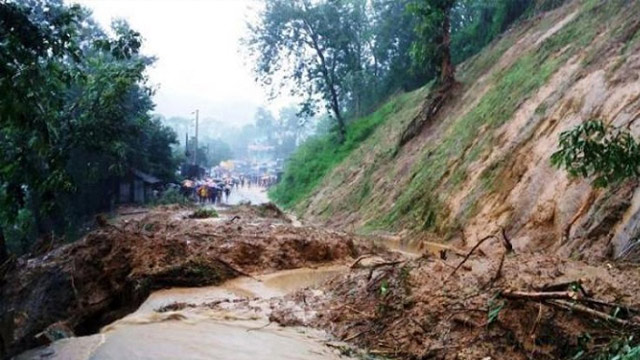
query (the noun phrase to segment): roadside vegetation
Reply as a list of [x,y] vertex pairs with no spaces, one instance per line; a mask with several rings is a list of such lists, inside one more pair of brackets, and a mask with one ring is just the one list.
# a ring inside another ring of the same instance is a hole
[[117,180],[133,169],[149,173],[165,181],[173,179],[176,164],[170,147],[176,143],[176,134],[151,115],[153,89],[147,82],[146,69],[154,62],[153,58],[141,54],[142,36],[123,21],[113,21],[111,36],[93,20],[89,11],[77,5],[68,6],[60,1],[11,1],[0,2],[0,113],[0,263],[4,262],[8,253],[21,254],[29,251],[37,238],[45,234],[51,240],[70,235],[94,214],[111,208]]
[[290,208],[309,195],[322,178],[332,170],[334,166],[340,163],[355,149],[364,141],[382,124],[390,119],[398,108],[402,106],[409,95],[401,95],[387,103],[371,115],[358,119],[348,124],[346,128],[345,140],[341,143],[337,142],[335,137],[331,134],[312,138],[300,146],[288,161],[281,182],[269,193],[270,197],[285,208]]

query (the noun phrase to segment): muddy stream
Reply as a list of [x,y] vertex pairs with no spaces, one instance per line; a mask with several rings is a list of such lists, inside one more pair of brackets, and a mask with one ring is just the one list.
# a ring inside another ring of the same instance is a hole
[[[133,313],[101,329],[98,334],[59,340],[46,347],[31,350],[20,355],[16,359],[86,360],[133,359],[251,359],[346,359],[337,350],[325,345],[330,339],[326,333],[308,328],[281,327],[268,321],[270,311],[268,299],[283,296],[297,290],[317,285],[337,275],[348,272],[348,266],[334,265],[316,268],[304,268],[281,271],[252,278],[244,277],[234,279],[217,286],[194,288],[175,288],[156,291]],[[427,245],[405,244],[393,238],[385,238],[381,242],[390,248],[409,257],[416,256],[424,251],[436,253],[443,248],[435,244]],[[179,310],[162,309],[173,304],[188,304]],[[233,306],[242,301],[249,306]],[[217,306],[206,306],[213,303]]]
[[[61,359],[70,360],[93,359],[312,359],[341,359],[336,350],[324,345],[328,338],[323,332],[305,328],[280,327],[270,323],[267,317],[269,309],[265,299],[281,296],[293,291],[318,284],[347,270],[346,266],[329,266],[315,269],[305,268],[282,271],[253,278],[244,277],[235,279],[218,286],[195,288],[175,288],[155,292],[133,313],[103,328],[98,334],[60,340],[44,348],[36,349],[20,355],[17,359]],[[229,305],[214,309],[206,306],[195,306],[176,311],[155,311],[171,304],[180,303],[200,305],[219,301]],[[248,307],[234,308],[234,299],[253,299]]]

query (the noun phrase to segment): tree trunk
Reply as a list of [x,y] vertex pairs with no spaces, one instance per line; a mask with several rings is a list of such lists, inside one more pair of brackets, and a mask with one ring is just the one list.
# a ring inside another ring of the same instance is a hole
[[446,86],[454,82],[455,78],[455,69],[452,63],[451,56],[450,45],[451,41],[450,24],[450,8],[448,8],[444,11],[445,13],[443,27],[442,60],[441,69],[441,76],[440,80],[442,85]]
[[346,136],[346,129],[344,120],[341,113],[334,75],[335,59],[334,60],[332,68],[330,70],[323,51],[318,42],[318,37],[309,22],[305,21],[305,25],[311,40],[311,46],[316,53],[318,57],[319,62],[323,79],[329,91],[329,97],[330,107],[336,118],[338,129],[338,140],[341,145],[344,141]]
[[6,247],[6,243],[3,230],[1,226],[0,227],[0,265],[2,265],[8,258],[8,252]]
[[339,110],[340,109],[334,109],[334,114],[335,114],[338,127],[338,140],[341,145],[345,140],[346,136],[346,128],[344,120]]

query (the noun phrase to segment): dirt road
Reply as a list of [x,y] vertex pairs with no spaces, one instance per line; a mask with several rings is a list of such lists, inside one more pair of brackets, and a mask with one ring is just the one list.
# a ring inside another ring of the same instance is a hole
[[237,205],[243,203],[249,203],[254,205],[258,205],[263,204],[269,202],[266,189],[261,187],[254,186],[252,187],[243,187],[233,188],[226,204],[231,205]]

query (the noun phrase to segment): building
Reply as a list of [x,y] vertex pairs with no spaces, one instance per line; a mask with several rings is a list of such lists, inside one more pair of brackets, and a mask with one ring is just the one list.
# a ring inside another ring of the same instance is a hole
[[136,203],[140,204],[145,203],[153,199],[153,190],[162,183],[160,180],[153,176],[145,173],[136,169],[131,169],[126,175],[119,180],[119,184],[118,203]]

